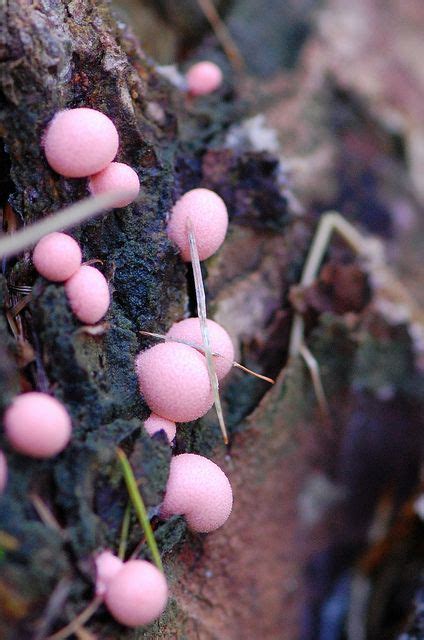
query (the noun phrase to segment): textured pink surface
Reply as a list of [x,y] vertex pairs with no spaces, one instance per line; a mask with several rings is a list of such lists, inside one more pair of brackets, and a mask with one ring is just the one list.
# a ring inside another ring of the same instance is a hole
[[[208,319],[207,324],[209,335],[211,350],[224,356],[223,358],[215,356],[214,361],[217,375],[219,380],[223,379],[231,369],[234,358],[234,348],[231,339],[225,329],[215,322]],[[197,317],[186,319],[174,324],[168,332],[167,336],[185,340],[196,344],[203,345],[202,335],[200,325],[200,321]]]
[[7,482],[8,471],[7,470],[7,461],[5,456],[3,452],[0,449],[0,492],[1,494],[4,490],[6,486]]
[[65,290],[72,310],[80,321],[89,324],[93,324],[99,321],[106,313],[109,307],[110,301],[110,297],[109,288],[106,280],[101,272],[95,268],[87,265],[82,265],[77,271],[65,284]]
[[160,616],[166,607],[168,596],[168,589],[165,577],[152,563],[142,560],[131,560],[125,563],[123,567],[109,583],[105,596],[105,604],[112,615],[117,621],[126,626],[134,627],[151,623]]
[[187,86],[190,93],[195,96],[206,95],[216,90],[222,84],[222,73],[220,68],[215,63],[208,61],[203,61],[193,65],[188,71],[186,75]]
[[175,437],[176,433],[176,427],[175,422],[165,419],[153,413],[147,418],[148,419],[144,422],[144,426],[149,435],[153,436],[152,435],[157,432],[161,430],[165,431],[168,439],[169,443],[171,443]]
[[186,453],[172,457],[170,471],[162,510],[162,514],[165,518],[175,514],[184,514],[189,528],[197,532],[210,532],[222,526],[228,518],[232,509],[233,498],[231,486],[226,475],[214,462],[200,455]]
[[204,357],[194,349],[182,344],[169,342],[156,345],[140,353],[136,359],[136,368],[141,393],[152,412],[174,422],[184,422],[194,420],[205,414],[212,405],[211,391],[207,369]]
[[35,267],[40,274],[50,281],[59,282],[63,282],[72,276],[80,266],[82,258],[81,250],[77,242],[70,236],[64,233],[54,232],[43,237],[36,245],[34,249],[32,259]]
[[198,188],[187,192],[177,201],[173,208],[168,225],[168,236],[173,240],[180,250],[184,261],[191,261],[186,223],[187,218],[191,219],[200,260],[205,260],[218,250],[225,238],[228,226],[228,215],[225,203],[217,194],[210,190],[202,188]]
[[96,595],[100,596],[104,596],[105,593],[110,582],[123,567],[124,566],[122,561],[110,551],[104,551],[97,556],[95,560],[97,574],[96,575]]
[[26,455],[37,458],[48,458],[56,455],[64,449],[70,440],[72,427],[70,418],[64,406],[56,399],[46,394],[38,392],[29,392],[17,396],[6,410],[3,421],[7,438],[16,450]]
[[104,169],[115,158],[119,144],[119,136],[114,124],[108,117],[99,111],[87,108],[77,108],[58,112],[48,126],[43,140],[45,155],[50,166],[58,173],[66,177],[78,178],[90,176]]
[[117,198],[114,204],[115,207],[125,207],[136,199],[139,193],[140,187],[139,179],[137,174],[131,167],[126,164],[117,162],[113,162],[104,169],[98,173],[90,177],[89,182],[89,187],[92,194],[95,195],[112,191],[128,191],[128,196],[124,198]]

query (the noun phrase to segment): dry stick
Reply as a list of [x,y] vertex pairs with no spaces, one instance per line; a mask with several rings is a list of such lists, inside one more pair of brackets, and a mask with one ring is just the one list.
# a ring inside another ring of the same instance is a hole
[[61,527],[51,511],[42,499],[41,497],[34,493],[30,494],[31,502],[40,519],[45,525],[54,529],[63,536],[66,535],[64,531]]
[[328,404],[323,387],[320,375],[318,362],[304,343],[300,348],[300,354],[304,360],[309,370],[318,404],[324,417],[328,420],[330,420],[330,413]]
[[228,444],[228,437],[223,414],[219,393],[219,384],[213,359],[210,345],[209,334],[207,326],[206,298],[204,289],[199,256],[191,219],[187,217],[186,226],[189,242],[191,260],[195,284],[198,317],[199,318],[205,355],[211,385],[213,393],[215,406],[219,423],[225,444]]
[[241,72],[245,67],[245,63],[242,56],[229,31],[225,23],[220,17],[212,0],[197,0],[199,6],[209,22],[216,36],[227,56],[236,70]]
[[[328,248],[332,234],[337,231],[349,246],[359,255],[366,255],[366,242],[360,233],[338,213],[330,211],[323,215],[319,223],[318,228],[310,248],[301,277],[300,286],[305,287],[311,286],[316,278],[324,256]],[[304,360],[309,370],[317,399],[320,407],[325,416],[329,418],[330,414],[320,376],[318,362],[304,343],[304,319],[299,313],[295,313],[289,343],[289,360],[300,355]]]
[[122,449],[117,448],[116,452],[122,468],[124,478],[130,498],[132,502],[138,518],[143,530],[151,553],[155,564],[160,571],[164,571],[160,555],[143,500],[139,490],[137,484],[133,471],[126,455]]
[[57,632],[47,638],[46,640],[64,640],[76,632],[75,631],[88,622],[88,621],[94,614],[102,603],[103,602],[103,598],[97,595],[82,612],[77,616],[67,625]]
[[114,191],[95,196],[91,196],[65,208],[58,212],[49,216],[10,235],[0,238],[0,259],[19,253],[25,249],[34,245],[43,237],[49,233],[73,227],[88,219],[93,217],[112,208],[117,199],[129,195],[126,191]]
[[15,306],[10,309],[10,313],[15,317],[20,314],[27,305],[31,302],[33,298],[31,293],[24,296]]
[[267,376],[258,373],[246,367],[235,361],[233,361],[233,367],[238,368],[243,371],[258,378],[271,384],[275,384],[275,380]]
[[[177,342],[192,347],[201,352],[205,355],[205,351],[204,347],[194,342],[188,341],[187,340],[161,334],[141,330],[139,333],[145,336],[152,337],[166,341]],[[275,384],[275,380],[271,378],[264,375],[258,373],[246,367],[235,361],[232,361],[221,354],[215,351],[211,351],[211,355],[216,357],[220,357],[228,362],[232,362],[232,366],[240,369],[247,373],[272,384]]]
[[[328,247],[330,238],[333,232],[337,231],[356,253],[360,254],[363,253],[364,240],[359,232],[339,214],[335,212],[329,212],[323,215],[319,223],[317,232],[314,238],[308,254],[299,284],[303,287],[307,287],[312,285],[316,277],[323,258]],[[296,313],[294,319],[290,337],[289,350],[289,357],[295,357],[299,354],[301,346],[303,342],[304,324],[303,318],[300,314]]]

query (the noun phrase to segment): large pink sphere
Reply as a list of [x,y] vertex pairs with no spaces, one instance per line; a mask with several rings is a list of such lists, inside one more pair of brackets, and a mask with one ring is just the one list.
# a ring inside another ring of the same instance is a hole
[[66,177],[77,178],[90,176],[104,169],[115,158],[119,144],[119,137],[115,125],[107,116],[96,110],[82,107],[58,112],[48,126],[43,140],[45,155],[50,166],[58,173]]
[[15,449],[21,453],[36,458],[47,458],[55,456],[64,449],[70,440],[72,427],[69,415],[64,406],[55,398],[41,392],[29,392],[17,396],[5,412],[3,421],[7,438]]
[[142,560],[130,560],[124,564],[123,568],[112,578],[108,585],[105,596],[105,603],[112,616],[123,625],[130,627],[135,627],[148,624],[157,619],[163,612],[166,606],[168,597],[168,589],[166,579],[162,572],[149,562]]
[[70,236],[64,233],[58,232],[52,232],[41,238],[34,248],[32,259],[35,267],[40,274],[50,281],[58,282],[62,282],[70,278],[78,269],[81,265],[82,257],[80,248],[77,242]]
[[187,72],[186,77],[188,91],[194,96],[206,95],[216,90],[221,85],[223,77],[221,69],[214,63],[209,61],[203,61],[193,65]]
[[169,443],[171,443],[175,437],[176,433],[176,427],[175,422],[165,419],[153,413],[144,421],[144,426],[149,435],[152,436],[161,430],[165,432]]
[[232,510],[233,496],[231,486],[227,477],[220,467],[210,460],[200,455],[185,453],[172,458],[166,491],[161,513],[165,518],[177,514],[185,515],[189,528],[197,532],[210,532],[222,526],[228,518]]
[[117,198],[114,203],[114,207],[124,207],[128,205],[136,199],[139,193],[140,187],[139,179],[137,174],[131,167],[126,164],[118,162],[113,162],[100,172],[90,177],[89,182],[89,187],[92,194],[96,195],[113,191],[125,191],[129,194],[124,198]]
[[2,493],[6,487],[8,474],[7,463],[7,462],[6,458],[4,454],[0,449],[0,493]]
[[[223,327],[214,321],[207,319],[207,325],[210,342],[211,350],[222,355],[224,357],[214,356],[214,362],[218,379],[220,380],[224,378],[232,368],[232,364],[234,360],[234,348],[230,337]],[[168,332],[166,336],[188,341],[202,346],[203,342],[199,318],[196,317],[183,320],[174,324]]]
[[122,560],[109,551],[104,551],[98,555],[95,560],[96,568],[96,595],[100,596],[104,596],[111,581],[122,568],[124,565]]
[[174,205],[168,224],[168,234],[170,238],[179,248],[184,261],[191,261],[186,221],[190,218],[193,228],[200,260],[205,260],[216,252],[224,241],[228,226],[228,215],[225,203],[215,192],[202,188],[198,188],[186,192]]
[[173,422],[185,422],[195,420],[205,414],[210,408],[213,402],[207,369],[204,357],[196,350],[182,344],[169,342],[156,345],[140,353],[136,360],[136,368],[141,393],[152,412]]
[[65,284],[65,290],[72,310],[80,321],[89,324],[93,324],[99,321],[106,313],[109,307],[110,301],[110,294],[108,284],[102,273],[92,266],[82,265],[77,271]]

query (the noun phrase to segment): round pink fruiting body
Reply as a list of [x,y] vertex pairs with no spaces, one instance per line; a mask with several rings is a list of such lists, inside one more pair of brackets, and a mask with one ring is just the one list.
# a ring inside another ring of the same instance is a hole
[[124,563],[110,551],[104,551],[97,556],[95,560],[96,568],[96,596],[104,596],[110,582],[123,567]]
[[7,463],[6,458],[3,452],[0,449],[0,493],[3,493],[7,483],[8,472],[7,467]]
[[206,413],[212,405],[211,391],[207,369],[204,357],[197,351],[188,346],[177,343],[168,342],[157,345],[140,353],[136,359],[136,370],[139,382],[140,390],[152,412],[173,422],[185,422],[195,420]]
[[70,236],[64,233],[58,232],[52,232],[43,237],[35,246],[32,257],[33,263],[38,272],[48,280],[56,282],[62,282],[70,278],[78,269],[81,265],[82,257],[80,248],[77,242]]
[[64,449],[70,440],[72,427],[69,415],[64,406],[55,398],[40,392],[27,392],[16,397],[6,411],[3,420],[7,438],[15,449],[21,453],[36,458],[47,458],[55,456]]
[[210,532],[222,526],[228,518],[232,510],[233,496],[231,486],[227,477],[220,467],[210,460],[200,455],[187,453],[173,457],[171,461],[170,470],[162,511],[163,518],[178,514],[184,515],[190,528],[197,532]]
[[226,206],[221,197],[211,190],[199,188],[186,192],[174,205],[168,224],[168,234],[170,238],[179,248],[184,261],[191,261],[186,219],[190,218],[192,225],[200,260],[205,260],[215,253],[224,241],[228,226],[228,214]]
[[96,110],[82,107],[58,112],[48,126],[43,140],[45,155],[50,166],[58,173],[66,177],[75,178],[88,177],[104,169],[115,158],[119,144],[119,137],[115,125],[107,116]]
[[203,61],[193,65],[187,72],[186,77],[188,91],[194,96],[198,96],[210,94],[217,89],[221,85],[223,77],[221,69],[214,63],[209,61]]
[[82,265],[76,272],[65,284],[65,290],[72,310],[80,321],[89,324],[93,324],[99,321],[106,313],[109,307],[110,301],[110,296],[108,284],[102,273],[97,269],[88,265]]
[[175,422],[165,419],[153,413],[147,418],[148,419],[144,422],[144,426],[149,435],[152,436],[161,430],[165,431],[169,443],[171,443],[175,437],[176,433],[176,427]]
[[[207,325],[210,342],[211,351],[218,353],[224,357],[214,356],[214,362],[218,379],[223,379],[231,369],[234,359],[234,348],[230,337],[223,327],[214,321],[207,319]],[[203,347],[203,342],[199,318],[189,318],[174,324],[168,332],[166,336],[188,341]]]
[[124,564],[123,568],[119,571],[109,583],[105,596],[105,603],[112,616],[123,625],[130,627],[135,627],[151,623],[161,615],[166,607],[168,596],[167,582],[163,573],[152,564],[144,560],[130,560]]
[[126,164],[118,162],[113,162],[100,172],[90,177],[89,182],[89,188],[92,194],[95,195],[115,191],[124,191],[129,193],[125,198],[117,198],[113,205],[116,207],[124,207],[128,205],[136,199],[139,193],[140,187],[139,179],[137,174],[131,167]]

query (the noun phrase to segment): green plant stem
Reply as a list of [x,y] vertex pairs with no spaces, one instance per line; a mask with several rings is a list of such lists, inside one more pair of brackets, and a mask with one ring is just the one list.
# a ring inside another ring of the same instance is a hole
[[163,572],[163,567],[160,555],[143,500],[139,490],[137,484],[133,471],[126,455],[122,449],[118,448],[116,453],[121,464],[124,478],[130,498],[144,532],[148,546],[152,555],[154,562],[159,570]]
[[128,539],[129,530],[131,513],[131,502],[128,502],[127,506],[126,506],[122,523],[120,541],[118,553],[118,557],[124,561],[126,552]]

